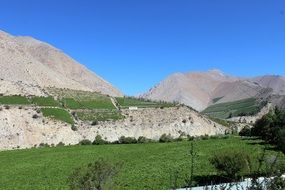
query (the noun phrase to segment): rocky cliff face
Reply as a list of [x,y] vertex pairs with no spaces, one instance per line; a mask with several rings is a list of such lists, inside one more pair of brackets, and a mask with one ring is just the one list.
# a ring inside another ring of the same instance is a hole
[[[62,141],[65,145],[72,144],[70,145],[77,144],[80,140],[87,139],[93,141],[98,134],[109,141],[116,141],[122,136],[139,138],[137,137],[142,136],[152,139],[158,139],[163,134],[171,134],[172,137],[178,137],[182,134],[194,136],[198,136],[207,134],[209,135],[224,134],[227,128],[220,125],[214,122],[186,107],[178,107],[159,109],[161,108],[151,108],[135,110],[123,110],[124,120],[100,122],[98,125],[92,126],[87,122],[78,122],[78,131],[72,131],[70,124],[66,124],[61,122],[46,118],[36,112],[34,107],[23,107],[20,109],[16,106],[12,106],[8,109],[1,107],[0,110],[0,149],[27,148],[38,146],[42,143],[53,144],[55,145]],[[38,114],[39,118],[33,118],[33,114]]]
[[[60,50],[55,48],[48,44],[34,39],[30,37],[16,37],[0,31],[0,77],[2,81],[7,81],[12,84],[21,82],[28,85],[42,87],[40,88],[49,87],[66,88],[90,91],[95,91],[114,96],[122,96],[122,93],[110,84],[94,73],[65,54]],[[5,89],[2,89],[3,92]]]

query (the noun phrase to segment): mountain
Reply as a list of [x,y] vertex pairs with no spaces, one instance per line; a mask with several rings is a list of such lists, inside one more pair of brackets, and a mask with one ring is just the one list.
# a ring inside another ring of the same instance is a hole
[[[237,101],[252,98],[257,98],[262,99],[272,97],[269,95],[285,95],[285,81],[284,77],[278,76],[265,76],[250,78],[241,78],[227,75],[218,70],[211,70],[207,72],[204,72],[176,73],[168,77],[148,92],[142,95],[143,98],[155,100],[174,101],[180,102],[192,107],[198,111],[202,111],[210,105]],[[275,98],[274,102],[283,102],[282,97]]]
[[0,30],[0,73],[1,81],[9,82],[10,84],[23,83],[29,86],[38,86],[42,88],[50,87],[74,89],[78,90],[93,91],[99,92],[113,96],[122,96],[121,92],[106,81],[64,53],[60,50],[46,43],[42,42],[30,37],[13,36]]

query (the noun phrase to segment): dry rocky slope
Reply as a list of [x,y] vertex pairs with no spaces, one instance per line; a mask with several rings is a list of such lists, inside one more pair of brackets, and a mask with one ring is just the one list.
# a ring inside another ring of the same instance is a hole
[[199,111],[201,111],[213,104],[229,102],[255,97],[264,99],[274,97],[272,101],[277,103],[278,101],[282,103],[284,101],[285,89],[285,78],[277,75],[271,75],[252,78],[242,78],[226,75],[218,70],[212,70],[207,72],[176,73],[175,73],[164,80],[146,93],[141,96],[145,98],[155,100],[176,101],[190,106]]
[[42,88],[49,87],[66,88],[89,91],[95,91],[114,96],[122,96],[122,93],[110,84],[65,54],[60,50],[55,48],[48,44],[29,37],[19,37],[13,36],[4,32],[0,31],[0,79],[1,93],[9,94],[13,94],[14,91],[25,91],[24,94],[39,95]]
[[198,113],[186,107],[178,107],[159,109],[161,108],[150,108],[135,110],[123,110],[122,113],[126,118],[122,120],[101,122],[95,126],[91,126],[89,122],[78,122],[78,131],[73,131],[70,125],[65,123],[46,118],[40,114],[38,118],[33,118],[33,114],[38,114],[33,107],[24,107],[20,109],[16,106],[12,106],[8,109],[2,107],[0,113],[0,149],[28,148],[38,146],[42,143],[52,145],[52,144],[56,145],[60,142],[73,145],[84,139],[94,140],[97,135],[100,135],[108,141],[115,141],[122,136],[139,138],[137,137],[142,136],[152,139],[158,139],[163,134],[171,134],[172,137],[178,137],[182,134],[196,136],[204,135],[206,134],[211,135],[224,134],[227,128],[211,121]]

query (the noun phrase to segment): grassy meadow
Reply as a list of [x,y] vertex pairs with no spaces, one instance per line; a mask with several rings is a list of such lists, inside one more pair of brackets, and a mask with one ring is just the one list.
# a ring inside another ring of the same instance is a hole
[[[171,182],[171,176],[177,169],[179,173],[178,183],[183,187],[185,176],[189,173],[190,165],[189,153],[191,141],[183,141],[181,142],[120,145],[106,145],[98,146],[94,145],[86,146],[77,146],[20,150],[8,151],[0,152],[0,189],[10,190],[15,189],[60,190],[69,189],[68,184],[68,177],[72,171],[76,168],[94,161],[101,157],[111,162],[115,163],[119,161],[123,161],[123,166],[115,180],[118,189],[123,190],[158,190],[169,189]],[[260,144],[261,140],[243,140],[238,137],[230,137],[226,139],[214,139],[194,141],[194,147],[197,154],[195,161],[195,165],[194,174],[199,177],[216,174],[215,170],[209,162],[209,158],[215,153],[225,149],[234,149],[243,150],[249,153],[256,161],[253,165],[257,166],[257,159],[262,153],[264,145]],[[265,153],[270,156],[278,153],[270,149]]]

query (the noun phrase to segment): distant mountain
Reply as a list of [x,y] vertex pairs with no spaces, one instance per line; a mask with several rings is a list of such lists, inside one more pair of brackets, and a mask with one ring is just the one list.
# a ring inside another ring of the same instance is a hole
[[[71,58],[60,50],[55,48],[48,44],[29,37],[19,37],[13,36],[4,32],[0,31],[0,75],[1,81],[9,82],[9,85],[23,83],[32,86],[38,86],[43,88],[48,87],[66,88],[80,90],[95,91],[114,96],[122,96],[121,92],[106,81]],[[1,89],[2,93],[5,89]],[[1,86],[7,86],[6,84]]]
[[218,70],[211,70],[207,72],[204,72],[176,73],[168,77],[159,84],[141,96],[144,98],[155,100],[174,101],[180,102],[192,107],[200,112],[211,105],[242,100],[250,98],[256,98],[263,99],[275,96],[274,101],[277,102],[283,102],[283,98],[278,96],[285,95],[285,81],[284,77],[278,76],[264,76],[252,78],[241,78],[227,75]]

